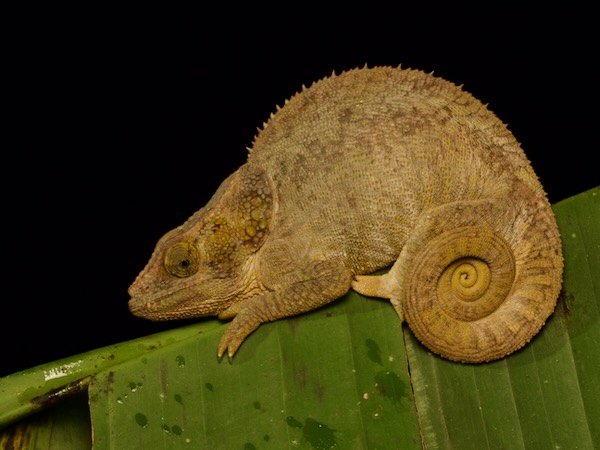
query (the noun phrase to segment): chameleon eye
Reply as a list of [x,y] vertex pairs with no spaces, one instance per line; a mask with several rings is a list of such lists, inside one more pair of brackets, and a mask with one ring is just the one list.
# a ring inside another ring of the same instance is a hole
[[175,244],[165,252],[164,265],[168,273],[177,277],[182,278],[190,276],[197,272],[199,263],[197,250],[194,245],[186,241],[182,241]]

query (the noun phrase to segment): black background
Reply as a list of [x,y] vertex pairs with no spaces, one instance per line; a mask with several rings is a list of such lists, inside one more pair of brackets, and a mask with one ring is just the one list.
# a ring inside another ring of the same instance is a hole
[[506,122],[525,150],[553,203],[600,184],[597,168],[597,108],[596,35],[591,24],[592,12],[570,8],[530,11],[500,7],[444,9],[431,5],[409,11],[400,3],[389,9],[374,6],[348,12],[348,4],[327,17],[313,7],[290,4],[284,12],[267,5],[245,10],[231,4],[221,10],[173,11],[28,11],[15,17],[4,55],[4,111],[2,199],[3,209],[2,257],[3,285],[0,315],[0,375],[173,327],[179,323],[151,323],[129,315],[127,288],[147,261],[159,236],[181,223],[208,200],[223,179],[243,163],[257,128],[280,105],[302,86],[332,73],[364,65],[388,65],[424,69],[464,86]]

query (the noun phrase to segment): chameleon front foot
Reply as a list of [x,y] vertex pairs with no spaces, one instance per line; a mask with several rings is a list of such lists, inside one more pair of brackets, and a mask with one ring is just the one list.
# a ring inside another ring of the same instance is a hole
[[260,326],[260,321],[248,317],[244,317],[244,314],[239,314],[229,325],[221,339],[217,351],[219,362],[226,353],[228,358],[231,361],[233,357],[245,339],[255,330]]

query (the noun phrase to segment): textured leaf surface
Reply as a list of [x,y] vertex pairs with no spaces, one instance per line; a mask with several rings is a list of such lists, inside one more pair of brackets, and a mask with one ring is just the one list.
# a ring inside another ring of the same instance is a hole
[[[216,361],[216,346],[225,327],[212,320],[94,352],[0,379],[0,419],[20,414],[49,387],[39,380],[78,360],[78,370],[59,382],[72,382],[90,375],[89,397],[95,449],[117,448],[140,449],[227,448],[389,449],[512,448],[600,448],[600,382],[597,374],[600,364],[600,188],[596,188],[554,206],[562,233],[566,264],[563,292],[556,311],[538,336],[521,351],[494,363],[479,365],[454,364],[431,354],[416,341],[407,327],[401,327],[389,303],[351,294],[332,305],[302,316],[261,326],[243,345],[232,363]],[[58,448],[43,445],[49,424],[38,416],[5,429],[0,441],[4,445],[17,428],[30,434],[30,448]],[[78,435],[90,425],[80,417],[76,420],[51,420],[52,431],[61,436]],[[62,448],[80,448],[75,444],[61,443]],[[59,417],[73,417],[69,409]]]
[[600,189],[596,188],[555,205],[555,211],[563,239],[566,262],[563,290],[556,311],[542,330],[525,348],[507,358],[484,365],[459,365],[434,356],[424,350],[408,330],[404,328],[417,407],[427,448],[471,448],[486,449],[509,448],[600,448],[600,336]]
[[[155,448],[160,442],[164,448],[381,448],[420,448],[420,439],[401,336],[401,327],[388,304],[351,295],[341,302],[308,315],[263,326],[247,341],[231,363],[216,361],[216,347],[223,329],[207,334],[205,339],[190,339],[99,375],[89,389],[97,448]],[[122,434],[123,428],[135,432]]]

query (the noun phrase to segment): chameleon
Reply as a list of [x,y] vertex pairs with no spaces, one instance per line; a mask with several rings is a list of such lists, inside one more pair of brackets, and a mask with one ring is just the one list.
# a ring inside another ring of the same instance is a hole
[[389,299],[398,316],[430,351],[445,358],[466,363],[479,363],[501,358],[525,346],[538,332],[555,308],[562,282],[563,261],[560,235],[548,199],[522,148],[508,128],[490,109],[461,87],[431,73],[398,67],[363,67],[328,76],[297,92],[272,114],[255,135],[246,162],[224,180],[208,203],[181,225],[160,238],[147,265],[129,288],[129,310],[136,316],[157,321],[209,316],[229,321],[216,351],[219,361],[226,353],[230,361],[244,340],[262,324],[311,311],[342,297],[351,289],[366,296]]

